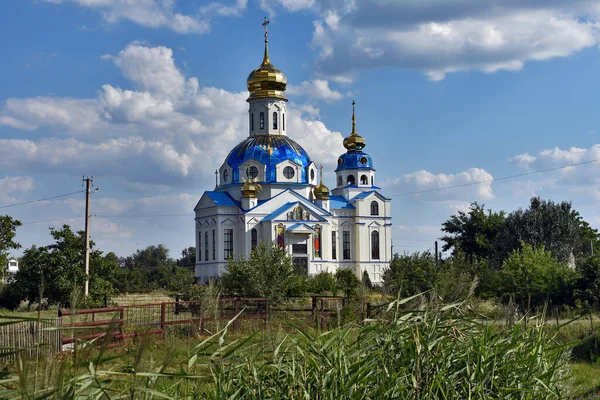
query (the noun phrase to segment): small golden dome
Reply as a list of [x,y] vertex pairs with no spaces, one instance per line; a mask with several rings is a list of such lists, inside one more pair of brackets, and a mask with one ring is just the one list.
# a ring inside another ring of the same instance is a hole
[[330,192],[328,187],[323,184],[322,175],[322,171],[323,167],[321,164],[320,169],[321,170],[320,177],[320,182],[318,186],[314,189],[314,195],[317,200],[328,200],[329,198],[329,194]]
[[243,186],[241,192],[242,190],[243,197],[248,198],[255,198],[257,197],[257,193],[259,189],[259,185],[249,180]]
[[349,151],[355,151],[353,150],[361,151],[366,145],[366,140],[362,137],[356,132],[355,106],[355,102],[353,100],[352,104],[353,108],[352,121],[352,131],[350,135],[344,139],[343,144],[345,148]]
[[271,64],[268,52],[268,33],[266,29],[268,22],[265,17],[265,23],[262,24],[265,26],[265,44],[264,57],[261,65],[249,74],[247,81],[247,87],[250,94],[248,100],[258,98],[279,98],[286,101],[288,100],[284,94],[287,84],[287,79],[284,73]]

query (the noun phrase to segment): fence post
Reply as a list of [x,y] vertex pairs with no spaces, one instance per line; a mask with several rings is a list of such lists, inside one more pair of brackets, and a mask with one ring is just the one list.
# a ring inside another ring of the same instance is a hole
[[164,337],[165,332],[166,314],[166,303],[162,302],[164,303],[161,303],[161,315],[160,326]]
[[103,296],[103,300],[104,308],[107,308],[108,304],[107,303],[107,294],[104,294]]
[[316,296],[312,296],[312,313],[313,319],[315,326],[315,330],[317,327],[317,298]]
[[321,300],[321,331],[324,332],[325,330],[325,320],[326,316],[324,310],[324,302],[325,301]]
[[175,308],[175,315],[178,315],[179,313],[179,306],[180,296],[178,295],[176,295],[175,300],[176,301]]
[[264,320],[265,326],[268,322],[269,314],[269,308],[268,299],[266,299],[264,300],[265,304],[265,316]]
[[368,302],[367,301],[366,308],[366,318],[369,319],[371,318],[371,304]]
[[239,302],[240,298],[238,297],[236,297],[234,301],[234,317],[236,318],[234,322],[234,332],[237,333],[239,329],[239,320],[237,317],[237,316],[239,312]]

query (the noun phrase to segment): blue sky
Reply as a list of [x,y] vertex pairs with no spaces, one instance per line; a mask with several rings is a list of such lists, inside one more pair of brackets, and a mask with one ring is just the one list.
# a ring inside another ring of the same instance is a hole
[[[204,190],[214,187],[214,172],[234,145],[247,136],[245,78],[262,61],[262,19],[270,17],[270,52],[273,63],[288,76],[289,135],[305,147],[314,161],[325,165],[327,183],[332,187],[334,165],[343,148],[340,141],[350,132],[351,100],[357,101],[357,126],[376,165],[378,183],[392,199],[394,251],[428,250],[439,235],[440,223],[475,200],[496,210],[526,207],[531,196],[570,201],[594,227],[600,228],[598,163],[500,181],[413,195],[404,194],[527,173],[600,158],[600,117],[597,108],[600,85],[600,0],[505,0],[494,2],[475,0],[225,0],[221,2],[170,0],[24,0],[0,3],[0,127],[0,207],[81,190],[81,175],[93,175],[100,190],[92,196],[92,238],[102,250],[124,255],[151,244],[165,243],[175,255],[194,242],[193,207]],[[83,227],[84,198],[81,194],[0,210],[25,222],[16,237],[26,247],[49,242],[48,227],[67,223],[78,229]]]

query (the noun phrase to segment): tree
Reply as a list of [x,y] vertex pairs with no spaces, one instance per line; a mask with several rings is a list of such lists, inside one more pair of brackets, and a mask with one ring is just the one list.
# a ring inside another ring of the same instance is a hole
[[176,261],[178,266],[184,268],[194,271],[196,262],[196,247],[192,246],[182,250],[181,254],[181,258]]
[[560,263],[542,246],[535,248],[529,244],[523,242],[521,250],[515,250],[504,262],[501,274],[501,280],[505,296],[512,296],[516,302],[527,308],[542,306],[547,301],[557,304],[563,304],[566,298],[572,299],[575,280],[575,271],[565,265]]
[[327,272],[321,272],[310,278],[308,284],[308,290],[311,294],[318,295],[330,294],[334,296],[337,294],[337,289],[336,282],[334,277],[331,273]]
[[2,273],[8,262],[9,251],[18,249],[22,246],[14,240],[17,228],[23,224],[19,221],[7,215],[2,215],[0,218],[0,278],[2,277]]
[[361,284],[360,280],[357,277],[353,270],[347,269],[339,269],[335,275],[336,285],[344,294],[347,298],[355,297]]
[[221,278],[223,290],[228,294],[250,297],[265,297],[274,303],[280,302],[297,284],[295,277],[295,272],[291,257],[282,249],[277,246],[261,242],[256,248],[252,250],[248,259],[241,256],[237,259],[230,259]]
[[578,213],[572,207],[570,202],[555,203],[548,200],[541,200],[538,196],[531,199],[529,208],[525,210],[519,209],[509,214],[506,220],[508,247],[512,250],[519,248],[521,241],[535,247],[542,246],[553,254],[556,259],[560,262],[566,263],[581,243],[581,233],[580,228],[582,221]]
[[435,261],[435,257],[429,252],[417,252],[410,255],[401,255],[395,254],[390,264],[389,268],[385,270],[383,278],[384,283],[384,287],[388,292],[397,295],[400,291],[402,296],[409,296],[429,290],[433,288],[437,279],[438,269]]
[[368,273],[365,269],[365,271],[363,271],[362,280],[363,285],[370,290],[373,289],[373,286]]
[[491,210],[485,211],[484,206],[474,202],[467,213],[460,211],[455,215],[452,215],[442,226],[442,230],[448,234],[440,239],[445,242],[442,249],[444,251],[452,250],[454,255],[460,251],[472,260],[474,257],[487,259],[491,264],[501,265],[504,256],[503,252],[499,249],[498,244],[506,233],[505,218],[505,214],[503,211],[496,213]]

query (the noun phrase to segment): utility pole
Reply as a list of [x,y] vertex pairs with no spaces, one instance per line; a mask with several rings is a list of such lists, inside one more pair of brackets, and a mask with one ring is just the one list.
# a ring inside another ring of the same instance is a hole
[[438,264],[438,241],[435,241],[435,263],[437,267]]
[[93,185],[93,177],[87,177],[83,177],[83,181],[85,184],[86,201],[85,216],[85,245],[84,252],[85,256],[84,261],[85,274],[84,291],[84,295],[86,298],[89,294],[89,253],[90,247],[89,243],[90,227],[90,195],[100,189],[98,188],[91,190],[91,186]]

